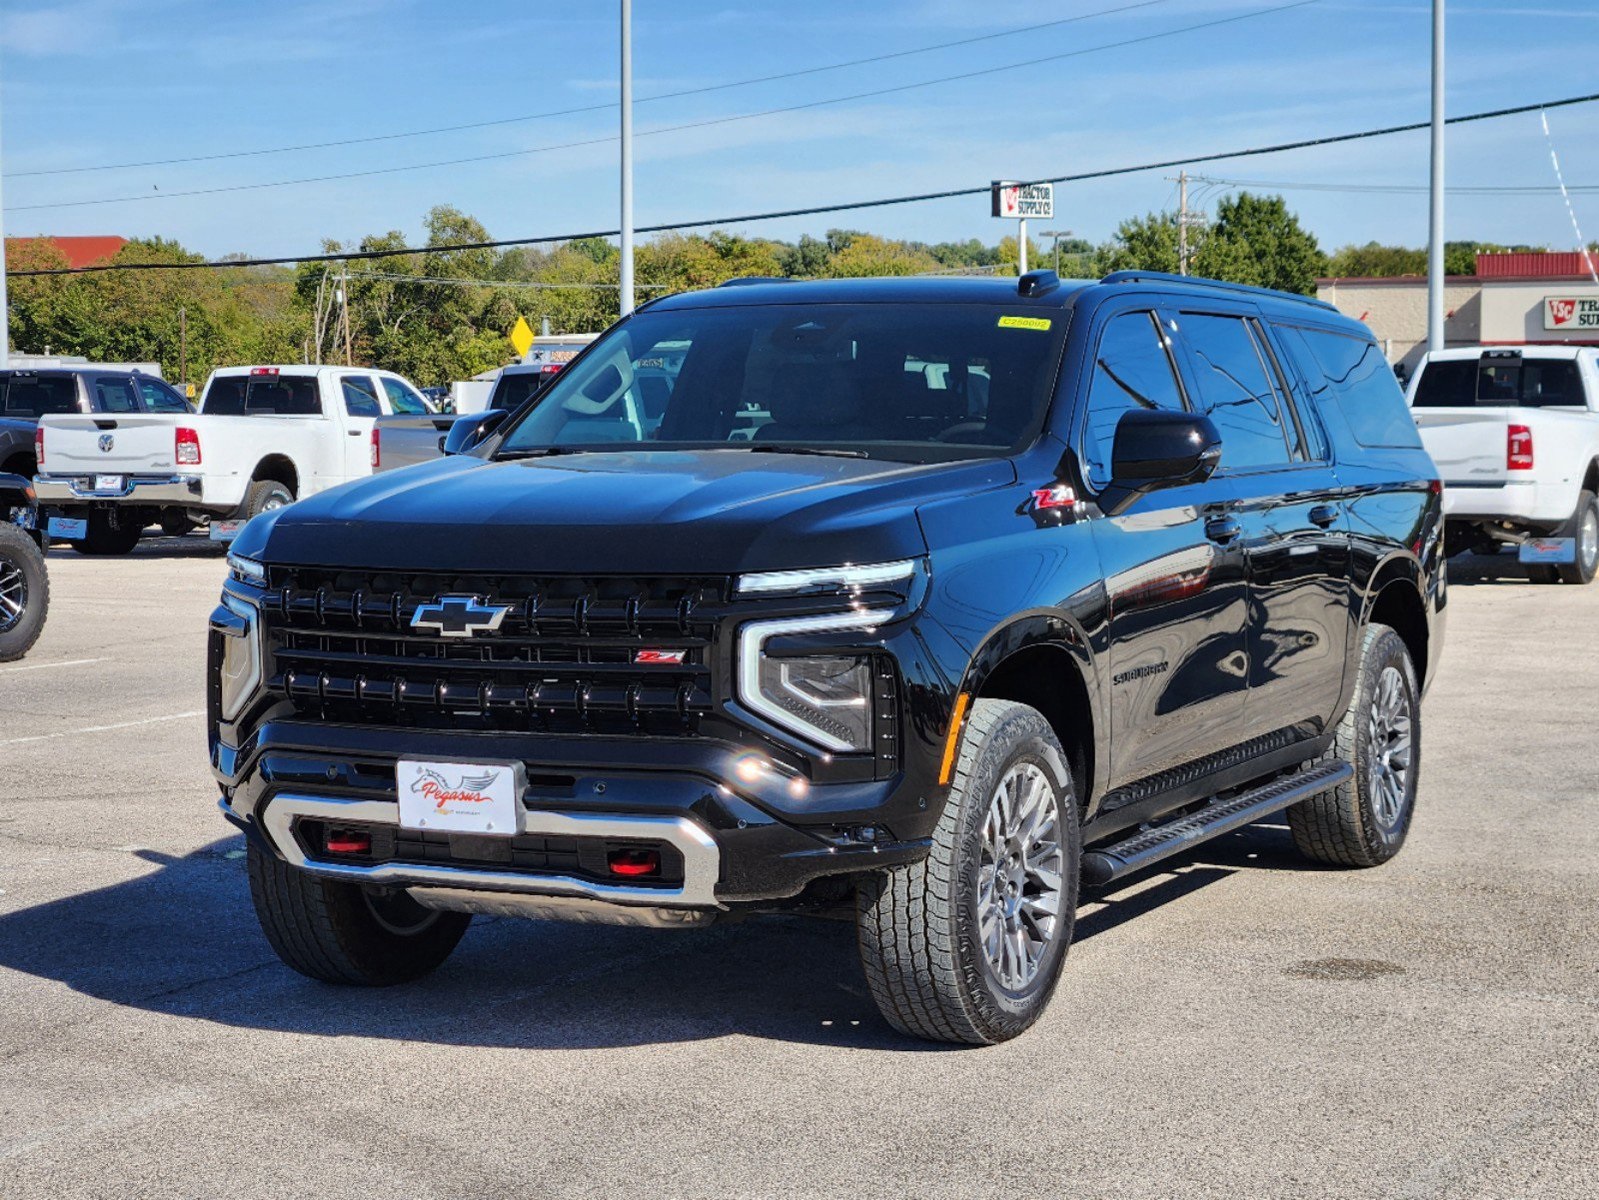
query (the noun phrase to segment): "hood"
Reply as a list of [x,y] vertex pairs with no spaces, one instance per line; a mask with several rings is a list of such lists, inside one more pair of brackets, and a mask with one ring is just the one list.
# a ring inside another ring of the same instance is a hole
[[721,574],[914,557],[927,552],[915,511],[920,502],[1012,483],[1016,474],[1007,460],[918,465],[846,458],[759,454],[740,450],[587,452],[499,463],[458,455],[343,485],[274,513],[275,521],[240,533],[238,552],[284,564],[478,572]]

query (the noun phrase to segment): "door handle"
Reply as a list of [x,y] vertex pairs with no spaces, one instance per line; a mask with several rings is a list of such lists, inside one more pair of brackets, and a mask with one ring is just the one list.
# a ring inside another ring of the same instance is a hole
[[1219,544],[1225,545],[1241,537],[1242,528],[1239,522],[1231,516],[1216,516],[1208,519],[1205,524],[1205,532],[1208,539]]
[[1331,526],[1337,521],[1339,514],[1339,507],[1334,504],[1321,504],[1312,508],[1308,514],[1308,520],[1313,524],[1321,528],[1325,529]]

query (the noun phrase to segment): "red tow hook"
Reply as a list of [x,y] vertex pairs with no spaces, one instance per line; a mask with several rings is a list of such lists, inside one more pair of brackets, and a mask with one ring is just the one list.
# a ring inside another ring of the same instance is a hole
[[660,856],[658,851],[652,849],[630,848],[609,851],[607,858],[608,866],[612,874],[627,877],[640,877],[660,874]]

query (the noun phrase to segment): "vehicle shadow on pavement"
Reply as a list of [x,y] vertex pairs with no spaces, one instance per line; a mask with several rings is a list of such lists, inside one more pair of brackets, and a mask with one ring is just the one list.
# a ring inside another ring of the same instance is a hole
[[[304,979],[279,962],[259,931],[248,896],[241,837],[229,837],[182,857],[138,851],[151,870],[125,882],[0,915],[0,967],[56,981],[86,995],[134,1009],[269,1031],[534,1050],[640,1046],[738,1036],[918,1053],[940,1048],[897,1035],[877,1014],[860,970],[851,923],[802,917],[768,917],[692,930],[663,931],[478,917],[452,958],[433,977],[388,990],[339,988]],[[1084,942],[1245,869],[1307,869],[1280,828],[1253,827],[1098,891],[1085,891],[1075,940]]]
[[852,924],[783,916],[679,932],[478,917],[451,959],[434,975],[414,984],[385,989],[340,988],[309,981],[280,964],[260,933],[250,904],[240,837],[230,837],[180,858],[140,850],[151,869],[133,880],[0,915],[0,967],[63,983],[77,992],[134,1009],[255,1029],[329,1036],[355,1036],[501,1048],[572,1049],[696,1041],[738,1034],[767,1039],[925,1052],[929,1047],[896,1034],[876,1013],[857,962]]
[[49,559],[101,561],[118,558],[145,559],[192,559],[209,558],[221,560],[226,556],[227,547],[225,543],[211,540],[202,534],[191,534],[178,537],[152,535],[144,538],[125,556],[98,556],[82,555],[67,542],[52,542],[47,553]]
[[1450,586],[1517,585],[1534,586],[1528,578],[1527,567],[1520,563],[1516,555],[1508,552],[1496,555],[1462,554],[1448,560],[1448,581]]

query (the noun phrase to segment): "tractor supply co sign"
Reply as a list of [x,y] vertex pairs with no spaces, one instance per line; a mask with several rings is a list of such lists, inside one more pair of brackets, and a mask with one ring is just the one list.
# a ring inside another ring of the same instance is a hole
[[1053,200],[1053,183],[1020,184],[1012,182],[997,181],[992,184],[992,216],[997,218],[1020,219],[1040,218],[1052,219],[1054,215]]
[[1599,332],[1599,296],[1562,297],[1550,296],[1544,299],[1544,330],[1549,331],[1574,332]]

